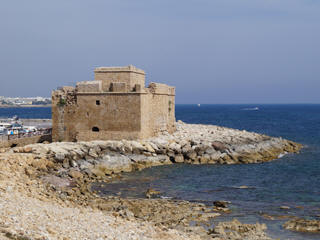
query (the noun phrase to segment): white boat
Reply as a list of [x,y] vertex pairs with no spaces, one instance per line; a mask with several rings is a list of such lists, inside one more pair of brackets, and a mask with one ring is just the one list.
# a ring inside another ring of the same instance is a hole
[[9,128],[13,125],[10,123],[4,122],[0,122],[0,127],[7,128]]
[[202,104],[198,104],[198,107],[202,106],[200,105]]
[[260,109],[258,107],[255,107],[251,108],[245,108],[241,110],[252,111],[257,111]]
[[14,118],[7,118],[9,119],[5,122],[0,122],[0,134],[5,135],[15,135],[27,133],[36,133],[38,130],[36,126],[24,126],[17,116],[12,117]]
[[2,127],[0,127],[0,135],[4,135],[5,131],[6,128]]
[[23,126],[23,130],[26,130],[24,131],[28,133],[31,132],[36,132],[37,130],[38,129],[34,126]]

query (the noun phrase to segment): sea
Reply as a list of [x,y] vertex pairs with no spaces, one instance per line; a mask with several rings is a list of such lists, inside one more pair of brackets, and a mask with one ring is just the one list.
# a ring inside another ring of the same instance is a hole
[[[299,154],[289,154],[268,163],[243,165],[195,165],[179,164],[155,167],[136,172],[123,174],[123,179],[104,185],[102,192],[107,195],[119,194],[124,197],[143,197],[143,193],[150,187],[159,190],[164,198],[180,199],[212,205],[213,201],[221,200],[230,201],[231,212],[213,220],[213,225],[220,221],[227,221],[235,218],[245,223],[265,223],[268,228],[267,232],[272,237],[278,239],[320,239],[320,234],[314,234],[298,233],[283,229],[282,225],[286,222],[288,217],[294,216],[320,220],[320,105],[314,104],[266,105],[253,104],[247,105],[195,105],[176,105],[176,119],[189,123],[211,124],[266,134],[272,136],[284,138],[301,143],[304,147]],[[17,115],[21,118],[51,118],[51,108],[0,108],[0,118]],[[280,206],[286,206],[290,209],[281,209]],[[274,220],[265,217],[272,216]]]

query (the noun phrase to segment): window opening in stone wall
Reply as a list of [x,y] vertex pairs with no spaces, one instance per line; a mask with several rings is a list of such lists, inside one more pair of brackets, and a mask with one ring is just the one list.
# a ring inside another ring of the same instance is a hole
[[92,130],[94,132],[99,132],[99,128],[97,127],[93,127]]
[[100,105],[100,100],[96,100],[96,105]]

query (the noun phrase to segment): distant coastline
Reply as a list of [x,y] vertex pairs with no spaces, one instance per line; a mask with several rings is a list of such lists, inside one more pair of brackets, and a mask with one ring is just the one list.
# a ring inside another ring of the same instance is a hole
[[0,108],[35,108],[46,107],[50,107],[53,105],[49,104],[47,105],[0,105]]

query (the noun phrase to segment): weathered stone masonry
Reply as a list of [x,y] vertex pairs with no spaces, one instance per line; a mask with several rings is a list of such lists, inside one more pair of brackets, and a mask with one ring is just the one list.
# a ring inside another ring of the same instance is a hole
[[76,87],[63,87],[52,92],[52,123],[53,131],[52,135],[53,141],[82,141],[101,140],[142,139],[155,136],[164,131],[171,133],[175,131],[175,88],[164,84],[152,83],[147,87],[145,87],[145,72],[133,66],[125,67],[101,67],[95,69],[95,81],[86,81],[77,83]]

